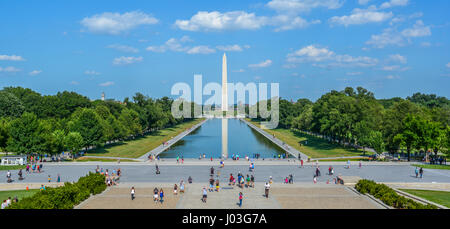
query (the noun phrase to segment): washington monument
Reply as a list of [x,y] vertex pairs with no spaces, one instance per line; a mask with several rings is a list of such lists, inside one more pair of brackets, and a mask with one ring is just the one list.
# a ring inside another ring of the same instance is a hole
[[228,107],[227,84],[227,58],[225,52],[223,56],[222,73],[222,101],[221,108],[222,106],[222,111],[228,111]]

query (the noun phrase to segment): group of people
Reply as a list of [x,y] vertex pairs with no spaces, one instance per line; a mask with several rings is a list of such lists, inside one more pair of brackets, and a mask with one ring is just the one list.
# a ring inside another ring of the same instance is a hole
[[434,164],[445,165],[447,164],[446,159],[446,157],[438,156],[434,155],[430,155],[429,158],[430,164]]
[[415,169],[415,174],[416,178],[418,178],[420,174],[420,178],[423,178],[423,172],[424,172],[422,167],[421,166],[419,170],[417,166]]
[[11,205],[12,203],[17,202],[18,202],[18,197],[17,196],[12,199],[10,198],[12,197],[8,197],[8,199],[7,199],[3,201],[2,201],[1,205],[1,209],[5,209]]
[[99,168],[99,166],[98,165],[95,171],[95,172],[99,174],[105,175],[105,183],[109,186],[117,185],[117,183],[119,180],[121,176],[121,170],[119,167],[116,171],[114,168],[112,172],[111,173],[108,169],[104,170],[103,168]]
[[284,179],[284,183],[287,184],[293,184],[293,176],[291,173],[289,176]]
[[[153,199],[155,203],[159,203],[163,204],[165,195],[164,194],[163,188],[158,189],[156,186],[153,191]],[[183,180],[182,179],[179,185],[175,184],[174,183],[173,194],[176,195],[179,193],[184,193],[185,189],[185,184]],[[131,196],[131,200],[134,200],[136,197],[136,190],[133,185],[130,192]]]
[[250,175],[249,177],[248,173],[245,178],[240,172],[238,172],[237,179],[232,175],[234,174],[230,174],[229,180],[229,184],[227,185],[235,185],[241,188],[247,187],[247,188],[251,187],[254,188],[255,186],[255,179],[254,175]]

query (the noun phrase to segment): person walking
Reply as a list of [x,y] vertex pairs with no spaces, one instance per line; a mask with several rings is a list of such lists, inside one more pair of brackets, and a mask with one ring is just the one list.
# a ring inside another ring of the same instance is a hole
[[157,203],[158,201],[158,195],[159,191],[158,188],[155,187],[154,192],[154,197],[153,195],[154,199],[154,202]]
[[202,202],[205,203],[206,203],[207,199],[207,191],[205,187],[203,187],[202,192]]
[[265,197],[268,198],[269,194],[270,185],[267,181],[264,186],[265,188]]
[[418,178],[419,172],[418,168],[416,166],[415,170],[415,174],[416,178]]
[[241,191],[239,194],[239,207],[242,207],[243,195],[243,194]]
[[420,175],[420,178],[423,178],[423,168],[421,167],[419,171]]
[[177,184],[174,184],[173,192],[175,196],[176,194],[177,196],[178,188]]
[[135,198],[135,189],[133,186],[131,189],[131,200],[134,200]]
[[164,193],[162,188],[161,187],[159,195],[160,199],[160,203],[163,204],[164,200]]

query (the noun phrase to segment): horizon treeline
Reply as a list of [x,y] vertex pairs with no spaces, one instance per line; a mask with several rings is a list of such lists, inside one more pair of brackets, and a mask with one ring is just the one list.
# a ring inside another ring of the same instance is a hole
[[[92,101],[88,98],[74,92],[59,92],[55,95],[42,95],[30,89],[19,87],[5,87],[0,92],[0,150],[26,154],[30,153],[55,154],[65,151],[77,152],[90,147],[101,146],[107,143],[126,140],[181,123],[192,118],[174,118],[171,113],[173,99],[166,97],[154,99],[137,92],[130,100],[127,96],[124,101],[98,100]],[[376,99],[373,93],[361,87],[355,89],[348,87],[341,91],[333,90],[323,95],[315,102],[305,99],[299,99],[291,102],[281,98],[279,102],[279,128],[293,129],[323,136],[330,141],[340,144],[373,148],[378,153],[385,151],[394,153],[405,147],[409,155],[414,150],[419,150],[448,153],[450,137],[450,100],[431,94],[416,93],[405,99],[397,97],[389,99]],[[196,104],[190,102],[192,116],[195,109]],[[270,99],[267,103],[270,110]],[[250,107],[246,106],[247,114]]]

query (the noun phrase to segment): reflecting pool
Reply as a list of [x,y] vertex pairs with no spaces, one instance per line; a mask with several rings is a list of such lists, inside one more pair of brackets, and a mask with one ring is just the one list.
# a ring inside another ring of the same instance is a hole
[[238,119],[210,119],[200,127],[176,143],[171,148],[160,154],[160,157],[165,158],[174,158],[178,156],[186,158],[197,158],[205,153],[207,158],[218,158],[223,155],[230,158],[234,154],[242,158],[246,156],[253,157],[257,152],[261,158],[272,158],[277,155],[286,153],[282,149]]

